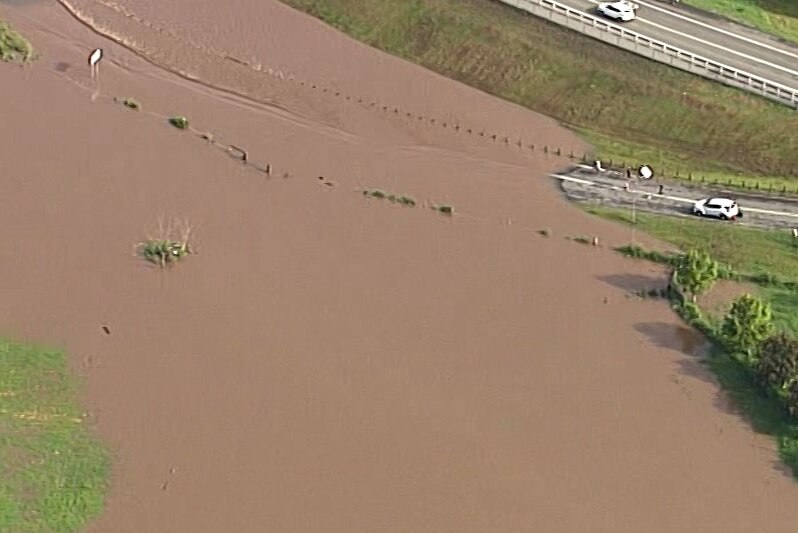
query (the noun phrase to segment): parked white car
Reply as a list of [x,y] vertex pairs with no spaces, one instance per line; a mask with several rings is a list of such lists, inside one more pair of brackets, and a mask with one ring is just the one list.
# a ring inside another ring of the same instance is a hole
[[616,1],[614,2],[603,2],[598,4],[597,11],[599,14],[617,21],[626,22],[636,19],[636,11],[638,6],[626,1]]
[[695,215],[702,216],[714,217],[726,220],[732,220],[743,215],[737,204],[734,200],[723,198],[711,198],[699,200],[693,205],[693,212]]

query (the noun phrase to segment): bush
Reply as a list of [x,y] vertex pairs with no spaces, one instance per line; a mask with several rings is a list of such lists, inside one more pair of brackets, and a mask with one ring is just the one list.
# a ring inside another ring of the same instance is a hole
[[141,108],[140,103],[135,100],[131,98],[127,98],[123,101],[123,105],[131,109],[138,110]]
[[169,123],[175,127],[179,129],[184,130],[188,128],[189,122],[187,118],[183,116],[176,116],[169,118]]
[[695,301],[697,295],[709,289],[718,277],[719,266],[717,262],[711,259],[708,253],[696,250],[690,250],[688,253],[680,258],[676,266],[676,274],[675,279],[678,284],[691,294],[692,300]]
[[8,23],[0,22],[0,60],[5,61],[30,61],[33,57],[33,49],[30,43],[19,33],[11,29]]
[[188,222],[180,223],[176,221],[167,226],[163,222],[159,222],[159,229],[156,237],[147,240],[139,245],[139,253],[146,260],[163,268],[173,265],[188,255],[194,253],[193,248],[189,243],[192,229]]
[[755,363],[758,356],[758,350],[762,342],[773,333],[774,329],[772,318],[772,312],[770,304],[758,298],[748,295],[743,295],[734,301],[723,322],[721,329],[722,338],[724,342],[731,351],[744,354],[749,365]]
[[757,376],[761,383],[774,387],[780,391],[787,390],[795,380],[798,369],[798,341],[789,337],[783,332],[767,339],[763,342],[759,351],[759,359],[755,367]]

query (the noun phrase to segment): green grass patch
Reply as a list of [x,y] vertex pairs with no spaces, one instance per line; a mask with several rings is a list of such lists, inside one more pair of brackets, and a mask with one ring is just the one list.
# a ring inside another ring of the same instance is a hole
[[189,122],[187,118],[183,116],[176,116],[169,118],[169,123],[175,127],[179,129],[184,130],[188,128]]
[[88,430],[77,402],[77,386],[69,371],[64,353],[0,340],[0,471],[0,531],[20,533],[62,533],[80,531],[89,520],[98,515],[103,505],[109,464],[105,451]]
[[798,291],[789,288],[770,286],[765,286],[760,289],[761,295],[771,303],[773,312],[774,322],[777,328],[788,333],[798,339]]
[[[706,249],[713,258],[733,270],[730,276],[758,285],[761,296],[771,302],[775,324],[780,329],[798,337],[798,251],[798,245],[788,231],[764,230],[705,220],[694,220],[637,212],[635,227],[661,240],[672,244],[684,251],[693,248]],[[632,226],[631,214],[625,209],[598,206],[586,206],[584,210],[595,215]],[[618,250],[626,254],[665,264],[673,264],[674,255],[625,247]]]
[[283,0],[368,44],[417,63],[436,72],[553,117],[585,134],[595,145],[597,158],[652,164],[661,169],[697,174],[782,180],[798,176],[798,114],[784,106],[659,64],[565,29],[499,3],[486,0]]
[[746,24],[769,34],[794,42],[798,42],[798,4],[793,0],[682,0],[685,4],[724,16],[733,20]]
[[[789,231],[764,230],[704,219],[697,220],[638,212],[635,215],[636,222],[635,227],[683,250],[698,248],[707,250],[713,258],[732,267],[738,271],[752,274],[771,275],[798,281],[798,247]],[[600,206],[586,206],[585,211],[605,218],[632,226],[632,220],[629,211],[625,209]]]
[[7,23],[0,21],[0,59],[4,61],[30,61],[33,57],[34,52],[31,43],[20,34],[12,29]]

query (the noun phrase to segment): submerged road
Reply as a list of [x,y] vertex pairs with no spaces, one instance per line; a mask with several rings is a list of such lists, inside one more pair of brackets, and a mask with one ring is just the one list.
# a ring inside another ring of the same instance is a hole
[[[669,1],[655,0],[633,0],[640,6],[637,12],[639,19],[625,23],[615,23],[625,28],[709,59],[793,88],[798,88],[798,45],[783,42],[776,38],[736,23],[681,5],[671,5]],[[600,18],[596,11],[598,0],[557,0],[563,4]]]

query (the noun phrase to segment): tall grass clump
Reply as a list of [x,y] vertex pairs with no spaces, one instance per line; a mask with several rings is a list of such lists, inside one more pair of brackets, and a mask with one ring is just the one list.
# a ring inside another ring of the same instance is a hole
[[7,23],[0,21],[0,59],[4,61],[28,61],[33,59],[33,48],[30,42],[17,32],[12,29]]
[[139,244],[138,249],[139,255],[149,262],[162,268],[172,266],[194,252],[190,240],[192,228],[187,222],[176,222],[166,225],[161,221],[156,235]]

